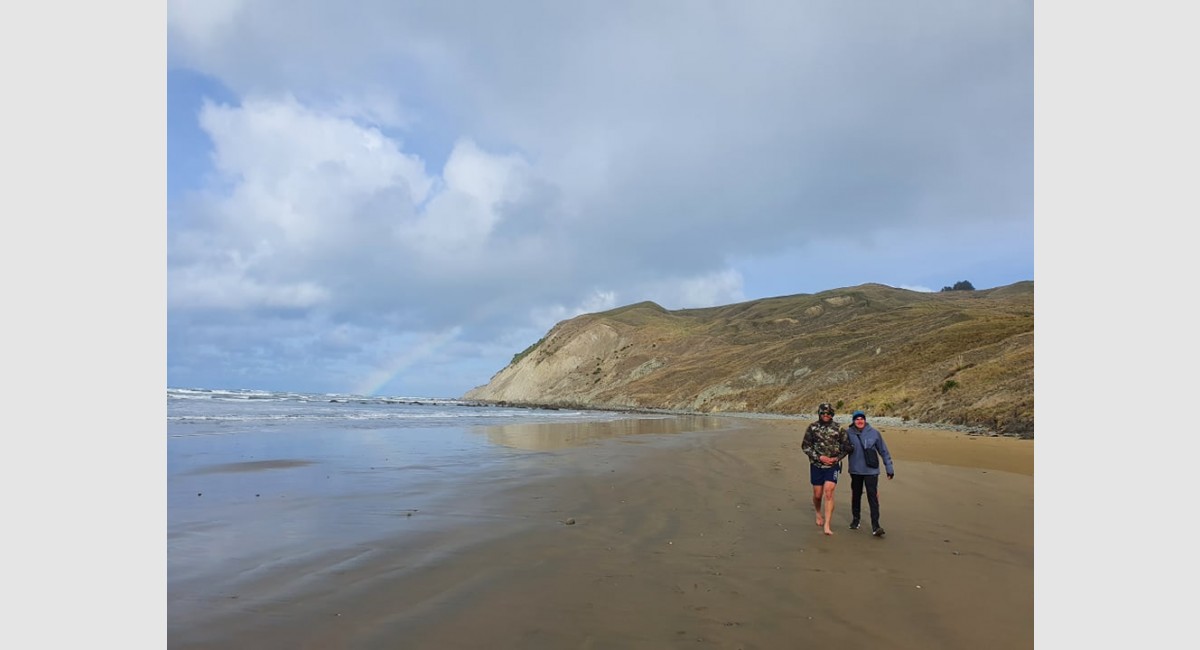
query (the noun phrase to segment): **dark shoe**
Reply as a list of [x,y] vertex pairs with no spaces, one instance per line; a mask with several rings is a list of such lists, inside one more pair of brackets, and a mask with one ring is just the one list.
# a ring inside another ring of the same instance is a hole
[[872,535],[878,537],[883,537],[886,533],[884,529],[880,527],[877,527],[873,529]]
[[855,530],[859,529],[860,525],[860,521],[856,518],[857,519],[853,519],[849,525],[849,529]]

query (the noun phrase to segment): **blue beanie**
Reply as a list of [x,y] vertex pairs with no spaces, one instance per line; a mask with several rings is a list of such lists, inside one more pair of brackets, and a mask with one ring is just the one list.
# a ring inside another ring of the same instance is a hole
[[865,421],[866,415],[863,411],[859,410],[853,412],[852,416],[852,420],[858,418],[856,417],[862,416]]

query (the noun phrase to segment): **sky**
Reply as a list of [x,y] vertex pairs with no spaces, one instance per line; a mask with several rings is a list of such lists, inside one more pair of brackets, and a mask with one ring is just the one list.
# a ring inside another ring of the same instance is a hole
[[1034,19],[1031,0],[973,3],[805,0],[793,2],[438,2],[270,0],[193,2],[168,1],[166,21],[167,383],[170,387],[227,388],[455,398],[486,381],[561,320],[649,299],[669,309],[703,307],[873,283],[931,292],[965,279],[981,290],[1034,278]]

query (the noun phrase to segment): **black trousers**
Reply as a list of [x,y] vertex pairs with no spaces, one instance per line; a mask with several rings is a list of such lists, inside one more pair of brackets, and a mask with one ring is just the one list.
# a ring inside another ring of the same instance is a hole
[[873,475],[851,474],[851,493],[852,497],[851,512],[853,520],[859,521],[861,513],[861,500],[865,484],[867,498],[870,511],[872,530],[879,528],[879,512],[878,487],[879,475]]

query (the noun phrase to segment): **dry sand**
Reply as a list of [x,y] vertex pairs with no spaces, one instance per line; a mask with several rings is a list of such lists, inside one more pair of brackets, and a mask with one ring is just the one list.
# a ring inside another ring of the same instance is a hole
[[879,483],[885,539],[849,529],[849,480],[838,486],[834,537],[824,536],[814,522],[807,464],[799,449],[805,420],[722,420],[726,428],[663,436],[634,436],[543,454],[563,470],[558,479],[524,481],[483,502],[463,505],[460,525],[401,540],[297,559],[283,567],[266,567],[216,604],[169,611],[168,639],[172,648],[597,648],[930,648],[1014,649],[1034,646],[1034,536],[1033,441],[912,428],[880,427],[896,461],[896,479]]

